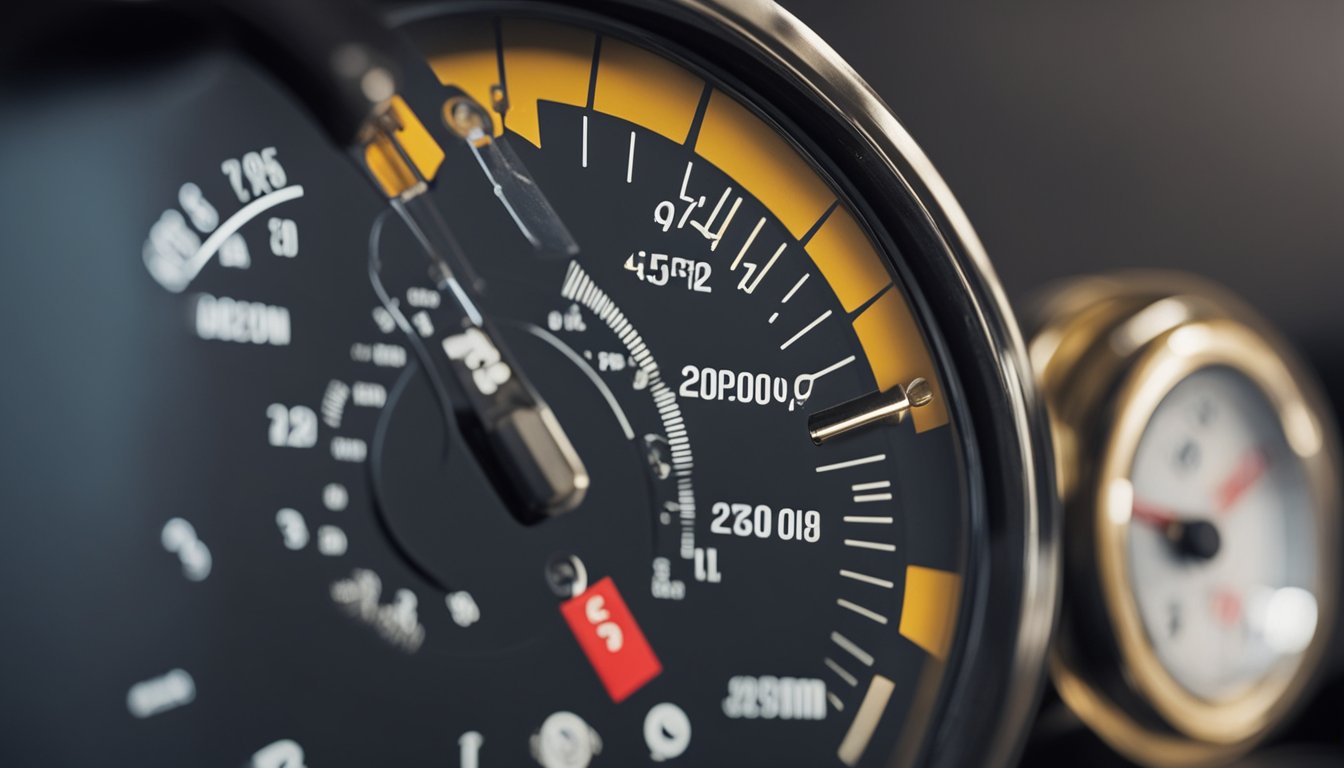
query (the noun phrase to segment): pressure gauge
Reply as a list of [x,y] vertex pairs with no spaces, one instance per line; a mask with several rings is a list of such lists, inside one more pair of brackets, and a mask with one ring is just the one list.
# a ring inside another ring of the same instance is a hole
[[1150,765],[1197,765],[1237,755],[1265,736],[1301,698],[1318,665],[1329,632],[1335,599],[1338,501],[1336,445],[1313,382],[1287,349],[1244,305],[1221,291],[1181,276],[1147,274],[1085,280],[1066,286],[1047,300],[1030,353],[1052,409],[1068,523],[1065,608],[1052,662],[1054,680],[1064,702],[1109,744],[1132,759]]

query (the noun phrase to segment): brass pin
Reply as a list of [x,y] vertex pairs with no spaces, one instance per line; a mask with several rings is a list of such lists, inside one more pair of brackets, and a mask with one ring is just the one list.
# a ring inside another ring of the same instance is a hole
[[879,391],[870,393],[811,414],[808,420],[809,435],[814,444],[821,445],[849,431],[886,420],[892,420],[896,423],[903,421],[912,408],[925,406],[933,400],[932,389],[924,378],[915,378],[905,388],[898,385],[884,392]]

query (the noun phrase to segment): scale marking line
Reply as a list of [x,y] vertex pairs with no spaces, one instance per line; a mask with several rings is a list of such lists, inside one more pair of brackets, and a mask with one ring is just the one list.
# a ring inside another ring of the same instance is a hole
[[852,687],[857,686],[858,681],[854,676],[829,657],[824,659],[826,666],[845,682]]
[[845,569],[841,569],[839,572],[843,577],[891,590],[894,586],[894,582],[865,574]]
[[815,319],[779,347],[781,351],[785,350],[826,319],[832,314],[832,310],[827,310]]
[[866,666],[872,666],[874,662],[874,657],[865,651],[852,641],[840,633],[832,631],[830,638],[837,645],[848,652]]
[[631,131],[630,136],[626,182],[632,183],[635,158],[635,151],[636,135],[635,131]]
[[868,746],[894,691],[895,685],[893,681],[881,675],[874,675],[868,687],[852,722],[837,751],[837,755],[841,761],[852,768],[857,764]]
[[889,622],[886,616],[859,605],[848,600],[841,598],[836,600],[838,605],[880,624],[885,625]]
[[884,461],[886,458],[886,454],[876,454],[860,458],[817,467],[815,472],[820,473],[849,468],[866,464]]
[[897,549],[894,544],[867,541],[863,540],[845,539],[843,544],[852,547],[880,551],[893,552]]

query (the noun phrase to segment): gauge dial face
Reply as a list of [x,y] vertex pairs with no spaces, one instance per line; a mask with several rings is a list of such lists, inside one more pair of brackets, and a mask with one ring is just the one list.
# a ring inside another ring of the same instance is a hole
[[[585,766],[645,763],[875,765],[916,754],[955,653],[975,477],[949,395],[956,387],[887,241],[771,109],[669,47],[657,53],[600,24],[477,16],[410,26],[440,80],[491,106],[497,135],[533,175],[582,250],[575,259],[539,257],[484,178],[467,144],[444,142],[439,181],[429,193],[473,266],[482,305],[571,439],[592,480],[578,508],[529,526],[495,492],[436,382],[449,358],[470,360],[483,389],[504,374],[446,310],[454,297],[429,279],[420,245],[282,89],[238,53],[207,45],[90,80],[60,79],[40,98],[14,95],[0,129],[9,177],[31,183],[6,190],[2,229],[15,247],[0,297],[34,324],[9,344],[5,385],[6,536],[0,538],[0,569],[14,612],[2,657],[7,762],[219,762]],[[817,448],[805,429],[812,412],[922,377],[934,396],[902,422],[868,425]],[[1291,586],[1288,562],[1202,576],[1183,610],[1206,610],[1204,589]],[[1272,482],[1281,457],[1238,414],[1235,388],[1217,401],[1231,435],[1208,451],[1267,449]],[[1279,535],[1250,488],[1226,537]],[[51,722],[78,723],[84,739],[52,738]]]
[[1131,589],[1155,652],[1166,672],[1191,694],[1211,702],[1234,700],[1264,682],[1308,647],[1317,627],[1315,502],[1302,459],[1291,449],[1277,411],[1253,381],[1230,367],[1200,368],[1175,386],[1156,409],[1140,440],[1132,471],[1134,498],[1127,553]]

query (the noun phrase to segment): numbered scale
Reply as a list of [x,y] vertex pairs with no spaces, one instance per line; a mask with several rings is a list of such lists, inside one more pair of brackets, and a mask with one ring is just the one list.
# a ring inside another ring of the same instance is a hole
[[0,304],[24,318],[7,349],[0,575],[12,613],[0,666],[8,725],[3,764],[627,766],[653,762],[692,765],[992,765],[1011,761],[1037,696],[1054,596],[1052,481],[1044,417],[1031,398],[1026,358],[979,245],[941,181],[871,92],[809,32],[771,5],[699,2],[428,4],[370,17],[341,2],[219,3],[114,3],[33,32],[27,77],[0,90],[0,141],[9,180],[0,225],[8,244]]
[[1183,274],[1126,274],[1068,283],[1044,302],[1031,354],[1051,402],[1071,533],[1067,545],[1066,606],[1052,664],[1053,679],[1066,704],[1116,750],[1145,765],[1198,765],[1231,760],[1262,739],[1300,703],[1330,641],[1338,578],[1338,446],[1315,383],[1278,338],[1240,300]]

